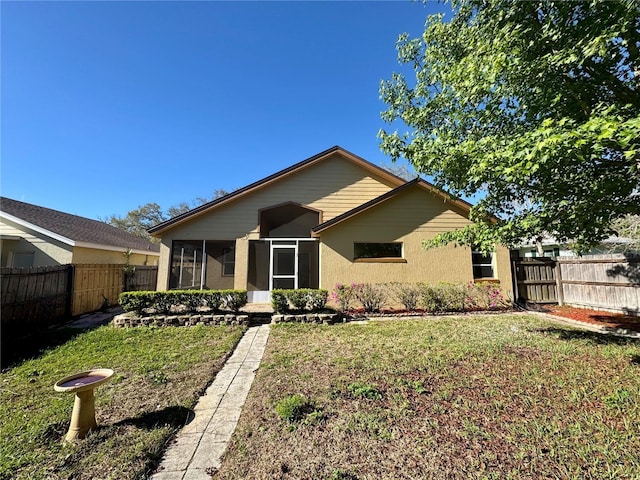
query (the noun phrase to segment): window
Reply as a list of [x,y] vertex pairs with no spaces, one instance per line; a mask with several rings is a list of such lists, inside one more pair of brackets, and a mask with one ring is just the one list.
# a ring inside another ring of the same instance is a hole
[[493,253],[486,255],[479,251],[472,251],[472,259],[473,273],[474,279],[490,278],[494,278],[493,259]]
[[383,259],[393,261],[402,260],[402,242],[384,243],[364,243],[354,243],[354,261],[379,261]]
[[34,266],[34,259],[35,255],[34,252],[13,252],[12,267],[17,268],[29,268]]
[[[556,247],[557,248],[545,249],[544,248],[542,257],[548,257],[548,258],[561,256],[560,255],[560,249]],[[530,251],[530,257],[537,258],[539,254],[538,253],[536,249]]]
[[235,249],[228,247],[223,249],[222,258],[222,276],[233,276],[235,271]]

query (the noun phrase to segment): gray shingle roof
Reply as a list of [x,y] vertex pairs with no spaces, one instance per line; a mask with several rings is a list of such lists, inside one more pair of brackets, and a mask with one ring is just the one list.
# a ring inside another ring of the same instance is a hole
[[159,245],[154,244],[145,239],[131,234],[106,223],[15,200],[0,196],[0,211],[76,242],[95,244],[116,247],[120,249],[132,249],[159,252]]

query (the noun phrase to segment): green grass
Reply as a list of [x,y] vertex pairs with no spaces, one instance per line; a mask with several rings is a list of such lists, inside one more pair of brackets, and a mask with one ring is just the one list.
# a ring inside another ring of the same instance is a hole
[[[197,399],[219,370],[245,330],[239,327],[146,328],[120,329],[104,327],[79,335],[63,344],[3,372],[0,379],[0,479],[31,479],[88,478],[115,479],[145,478],[156,465],[169,439],[186,421]],[[64,376],[97,367],[111,368],[115,371],[114,380],[96,389],[96,417],[99,427],[73,446],[62,441],[67,430],[73,405],[73,396],[53,391],[53,384]]]
[[[378,479],[382,478],[479,479],[518,479],[551,478],[574,479],[640,479],[640,341],[580,331],[525,315],[493,315],[400,320],[328,326],[285,324],[274,326],[263,362],[216,480],[239,478]],[[301,423],[294,429],[281,419],[275,406],[288,395],[300,395],[322,412],[319,421]]]

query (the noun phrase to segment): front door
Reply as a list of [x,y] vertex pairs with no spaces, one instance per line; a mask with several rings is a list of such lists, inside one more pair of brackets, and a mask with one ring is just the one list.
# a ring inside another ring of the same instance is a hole
[[270,290],[275,289],[298,289],[298,249],[297,242],[279,241],[273,241],[271,247]]

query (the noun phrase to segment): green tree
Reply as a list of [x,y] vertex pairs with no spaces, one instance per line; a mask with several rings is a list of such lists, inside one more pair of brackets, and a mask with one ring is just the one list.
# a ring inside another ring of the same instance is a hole
[[209,202],[227,194],[228,192],[221,189],[216,189],[211,197],[199,197],[190,203],[186,202],[182,202],[163,211],[160,205],[154,202],[139,206],[129,212],[124,216],[112,215],[103,221],[109,224],[133,234],[147,239],[154,240],[148,233],[147,230],[152,227],[169,219],[184,213],[198,206]]
[[[397,44],[399,62],[413,69],[416,77],[410,81],[397,72],[381,84],[381,97],[388,107],[381,117],[393,127],[379,132],[382,150],[394,160],[405,157],[418,172],[433,176],[435,183],[456,196],[483,196],[470,212],[474,225],[459,231],[439,235],[428,247],[451,242],[480,245],[488,251],[495,242],[511,246],[546,233],[562,241],[573,241],[579,252],[614,233],[612,222],[628,214],[640,214],[640,57],[640,10],[638,1],[569,1],[453,0],[453,17],[447,23],[442,16],[429,16],[422,39],[401,35]],[[390,131],[397,127],[407,132]]]
[[625,252],[631,251],[634,252],[640,252],[640,215],[628,215],[623,217],[622,217],[613,222],[613,226],[618,236],[621,237],[622,241],[619,245],[616,245],[615,250]]
[[146,230],[168,219],[166,215],[162,210],[159,204],[155,203],[149,203],[140,206],[130,211],[123,217],[112,215],[105,221],[109,224],[137,236],[145,238],[151,238]]

